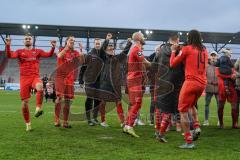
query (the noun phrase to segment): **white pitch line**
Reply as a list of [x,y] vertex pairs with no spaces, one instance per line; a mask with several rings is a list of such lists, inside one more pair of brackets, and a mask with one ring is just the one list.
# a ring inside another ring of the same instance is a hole
[[0,111],[0,113],[16,113],[18,111]]

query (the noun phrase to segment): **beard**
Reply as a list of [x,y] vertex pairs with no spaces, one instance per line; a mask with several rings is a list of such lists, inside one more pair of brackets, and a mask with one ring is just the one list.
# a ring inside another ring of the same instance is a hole
[[31,47],[33,45],[29,43],[28,43],[24,45],[26,46],[24,47]]
[[141,45],[145,45],[146,44],[144,40],[140,40]]
[[209,62],[213,65],[215,65],[217,62],[217,60],[212,60]]
[[74,46],[70,46],[68,47],[70,51],[73,51],[74,50]]
[[113,56],[114,54],[114,52],[110,51],[106,51],[106,52],[108,55]]
[[74,50],[74,47],[72,47],[68,48],[72,51]]

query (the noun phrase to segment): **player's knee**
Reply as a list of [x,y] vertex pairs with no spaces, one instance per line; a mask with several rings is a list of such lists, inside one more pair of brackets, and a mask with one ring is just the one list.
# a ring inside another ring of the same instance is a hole
[[55,101],[55,103],[60,103],[61,99],[61,97],[57,97]]
[[137,100],[136,103],[137,105],[141,107],[142,101],[141,100]]
[[183,119],[183,120],[188,118],[188,112],[182,111],[180,111],[180,118]]
[[38,91],[42,91],[43,89],[43,84],[41,83],[37,83],[36,86],[36,90]]
[[28,107],[28,100],[27,99],[22,101],[22,106],[27,107]]
[[71,100],[69,99],[65,99],[65,104],[69,106],[71,102]]

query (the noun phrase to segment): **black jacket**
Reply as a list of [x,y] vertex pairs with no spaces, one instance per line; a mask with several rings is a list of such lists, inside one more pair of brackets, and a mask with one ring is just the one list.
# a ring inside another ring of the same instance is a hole
[[100,76],[103,66],[103,62],[101,58],[100,57],[100,52],[104,51],[102,47],[100,50],[93,48],[89,53],[85,55],[85,63],[81,68],[79,75],[79,83],[82,84],[85,82],[85,90],[87,97],[90,97],[96,99],[100,99],[99,96],[101,94],[99,90],[100,80]]
[[157,99],[158,106],[162,112],[171,113],[177,113],[178,98],[184,79],[184,69],[183,65],[179,65],[178,67],[174,68],[170,68],[171,47],[170,44],[167,44],[162,46],[159,53],[155,56],[154,61],[154,65],[157,70],[158,74],[156,76],[157,93],[158,98]]
[[79,75],[79,84],[83,84],[84,81],[86,85],[92,84],[96,84],[99,83],[100,78],[100,74],[103,66],[103,62],[101,58],[100,57],[100,53],[102,49],[103,52],[103,49],[102,48],[99,50],[98,50],[94,48],[86,55],[85,56],[85,63],[81,68]]
[[147,59],[149,62],[153,62],[154,59],[156,55],[156,52],[155,52],[151,54]]
[[132,44],[131,42],[128,42],[124,49],[120,54],[116,55],[108,55],[105,51],[106,48],[109,42],[110,41],[105,40],[102,47],[103,47],[104,51],[100,52],[100,57],[103,61],[104,64],[103,67],[100,77],[100,89],[106,93],[107,94],[101,94],[103,100],[104,99],[106,101],[113,101],[120,100],[121,96],[121,82],[122,78],[121,69],[121,64],[123,64],[127,59],[127,55],[129,51]]
[[225,56],[221,56],[218,60],[216,64],[216,67],[219,67],[219,70],[221,74],[227,75],[231,75],[232,73],[232,69],[234,66],[229,57],[224,55]]

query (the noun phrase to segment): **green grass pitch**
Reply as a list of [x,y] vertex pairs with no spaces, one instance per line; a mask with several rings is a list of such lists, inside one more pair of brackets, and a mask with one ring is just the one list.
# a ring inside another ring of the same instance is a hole
[[[215,101],[213,98],[210,108],[210,122],[211,126],[207,127],[202,127],[202,133],[200,138],[196,143],[197,148],[194,150],[181,150],[176,147],[183,142],[183,136],[175,131],[168,132],[166,137],[170,143],[164,144],[157,142],[154,138],[154,128],[151,126],[138,126],[134,129],[141,137],[136,139],[122,133],[115,109],[106,115],[108,124],[110,124],[110,128],[103,128],[100,126],[89,127],[85,121],[79,122],[70,122],[74,128],[70,129],[56,128],[53,125],[54,114],[54,105],[51,103],[44,103],[43,105],[45,112],[43,116],[37,119],[33,115],[35,107],[35,98],[32,97],[30,103],[31,118],[33,131],[29,133],[25,133],[25,126],[21,112],[21,104],[18,92],[10,91],[0,91],[0,160],[10,159],[13,160],[22,159],[26,160],[31,159],[38,159],[42,160],[49,159],[79,159],[106,160],[110,159],[143,160],[196,160],[216,160],[234,160],[240,159],[240,130],[235,130],[231,129],[230,107],[228,103],[225,108],[225,129],[221,130],[217,128],[216,107]],[[72,112],[82,112],[84,108],[85,97],[81,96],[76,96],[72,106]],[[144,98],[143,105],[141,110],[142,118],[145,119],[149,114],[149,98]],[[200,121],[203,122],[204,108],[204,99],[203,97],[198,101]],[[126,103],[124,106],[126,113]]]

